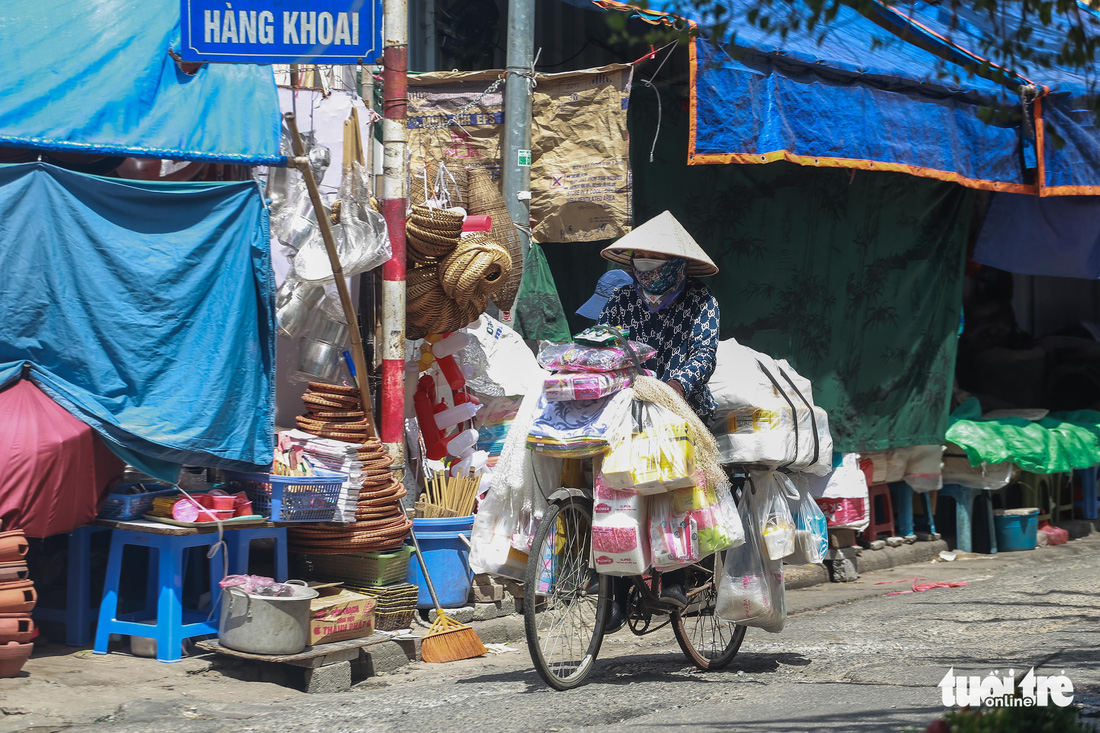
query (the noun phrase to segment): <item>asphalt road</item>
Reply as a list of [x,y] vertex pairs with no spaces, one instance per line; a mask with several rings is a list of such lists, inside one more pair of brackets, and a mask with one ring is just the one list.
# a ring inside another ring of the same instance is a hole
[[[912,566],[863,575],[858,583],[810,588],[788,592],[789,620],[781,635],[750,630],[739,655],[725,672],[698,672],[685,661],[668,629],[639,639],[624,631],[607,638],[589,685],[564,693],[547,690],[536,675],[522,642],[516,652],[442,665],[413,664],[392,675],[374,678],[345,693],[266,701],[253,698],[244,682],[237,702],[188,699],[127,702],[113,714],[76,730],[271,731],[477,731],[481,733],[572,730],[735,731],[870,731],[921,730],[944,710],[937,685],[949,668],[982,676],[992,671],[1021,670],[1044,663],[1042,672],[1068,675],[1088,714],[1100,716],[1100,590],[1100,538],[1095,535],[1062,547]],[[888,591],[908,589],[909,583],[875,585],[876,581],[904,579],[917,575],[927,580],[967,580],[970,586],[889,596]]]

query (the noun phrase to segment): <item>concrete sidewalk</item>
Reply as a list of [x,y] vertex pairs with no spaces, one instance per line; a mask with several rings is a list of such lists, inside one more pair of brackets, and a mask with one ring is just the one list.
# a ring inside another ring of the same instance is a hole
[[[118,652],[102,656],[56,644],[38,648],[19,678],[0,680],[0,733],[19,731],[54,731],[70,726],[117,719],[121,713],[129,721],[156,720],[166,704],[183,711],[208,704],[293,703],[313,698],[336,699],[340,697],[311,696],[284,684],[290,681],[262,665],[250,666],[212,655],[185,658],[171,665]],[[790,616],[832,616],[838,607],[908,589],[915,576],[926,580],[976,582],[994,575],[1049,577],[1074,567],[1086,556],[1100,553],[1100,535],[1095,534],[1065,545],[997,555],[958,555],[954,562],[932,560],[867,571],[870,562],[928,555],[938,543],[922,543],[891,549],[903,552],[864,551],[860,559],[869,556],[858,581],[850,583],[824,583],[820,569],[804,571],[790,568],[791,588],[786,600]],[[409,672],[421,679],[452,676],[461,664],[494,666],[493,658],[449,665],[429,665],[410,660],[410,655],[395,642],[371,650],[371,673],[382,676],[352,688],[357,691],[374,684],[401,685]],[[520,653],[502,656],[515,659],[525,658],[522,615],[513,614],[473,623],[480,638],[487,643],[509,643]],[[609,636],[609,651],[627,640]],[[794,582],[807,583],[795,589]]]

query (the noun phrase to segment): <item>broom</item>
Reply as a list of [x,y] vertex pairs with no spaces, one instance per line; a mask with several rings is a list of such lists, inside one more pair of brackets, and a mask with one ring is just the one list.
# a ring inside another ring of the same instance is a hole
[[409,529],[419,564],[437,612],[437,618],[421,641],[421,659],[429,663],[439,663],[477,657],[484,654],[488,651],[473,629],[447,616],[441,607],[421,552],[415,531]]

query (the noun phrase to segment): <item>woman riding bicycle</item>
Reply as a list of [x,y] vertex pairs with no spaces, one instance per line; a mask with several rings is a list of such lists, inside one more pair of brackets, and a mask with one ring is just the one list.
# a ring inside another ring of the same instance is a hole
[[[719,305],[709,288],[696,278],[715,275],[719,269],[670,212],[666,211],[637,228],[601,252],[602,256],[610,261],[629,266],[632,281],[617,288],[608,296],[596,319],[598,323],[629,330],[630,337],[656,349],[654,360],[657,377],[682,396],[705,424],[709,421],[717,405],[706,384],[714,371],[719,337]],[[626,623],[626,602],[630,587],[630,579],[616,579],[614,599],[606,626],[607,633],[617,630]],[[682,609],[688,604],[683,585],[683,570],[664,574],[660,601]],[[577,313],[589,317],[601,295],[597,288],[597,293]]]

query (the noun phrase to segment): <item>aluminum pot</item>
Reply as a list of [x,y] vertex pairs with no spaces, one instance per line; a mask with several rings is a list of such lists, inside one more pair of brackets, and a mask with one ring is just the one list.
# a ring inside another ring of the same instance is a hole
[[301,380],[331,382],[337,372],[343,349],[342,345],[307,339],[301,339],[297,375]]
[[282,597],[272,597],[249,594],[236,587],[224,587],[219,626],[219,642],[227,648],[250,653],[287,655],[300,653],[309,645],[310,615],[310,601],[318,596],[318,592],[299,580],[289,580],[288,584],[295,586],[294,596]]

